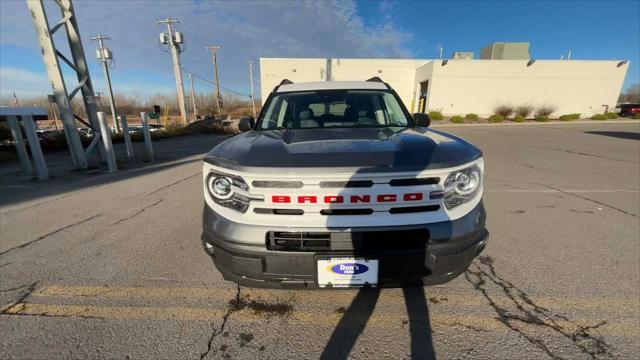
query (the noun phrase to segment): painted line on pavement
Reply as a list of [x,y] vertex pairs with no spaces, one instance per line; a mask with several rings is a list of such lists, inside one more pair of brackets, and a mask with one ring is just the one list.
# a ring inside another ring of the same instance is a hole
[[[128,307],[73,305],[59,305],[28,303],[19,303],[4,311],[3,315],[84,318],[117,319],[163,320],[208,321],[218,320],[226,313],[227,309],[176,307]],[[411,318],[412,321],[429,322],[435,330],[444,330],[448,328],[457,331],[464,329],[507,332],[511,331],[498,319],[490,315],[448,314],[439,314],[431,311],[428,319]],[[317,325],[322,324],[334,328],[345,314],[335,312],[329,313],[324,312],[314,313],[292,310],[281,316],[286,323],[297,322]],[[560,325],[564,331],[573,332],[599,323],[592,319],[578,319],[570,321],[558,321],[541,324],[518,323],[518,327],[524,329],[528,332],[548,332],[550,326]],[[636,320],[617,320],[613,322],[608,322],[598,327],[597,333],[611,336],[634,337],[639,334]],[[400,314],[386,314],[379,311],[373,313],[367,322],[367,326],[389,328],[395,324],[399,327],[403,327],[403,320],[406,320],[406,313]],[[257,313],[249,309],[233,311],[233,321],[249,322],[257,322],[267,320],[271,321],[275,316],[271,314]]]
[[[48,297],[54,297],[108,299],[130,299],[139,298],[148,299],[152,298],[159,299],[175,298],[180,299],[201,299],[218,300],[225,303],[236,295],[236,289],[231,288],[225,289],[161,287],[129,287],[52,285],[34,292],[31,296]],[[533,296],[531,298],[538,306],[560,309],[593,309],[606,308],[612,311],[637,312],[640,307],[640,300],[635,299],[601,298],[537,297]],[[356,295],[358,291],[341,291],[303,291],[295,292],[295,302],[323,302],[335,306],[351,302]],[[430,302],[437,302],[437,306],[482,306],[487,304],[486,299],[479,295],[448,294],[441,291],[426,291],[425,298]],[[286,301],[291,298],[292,292],[275,290],[247,289],[243,288],[242,294],[247,300],[270,301]],[[384,291],[379,300],[379,304],[390,303],[394,300],[404,301],[402,291],[395,291],[391,288],[390,291]],[[495,302],[499,305],[508,305],[514,302],[506,296],[495,294]]]

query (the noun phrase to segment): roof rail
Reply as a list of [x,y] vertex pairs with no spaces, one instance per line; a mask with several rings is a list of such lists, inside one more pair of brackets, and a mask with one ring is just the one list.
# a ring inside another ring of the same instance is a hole
[[288,79],[283,79],[279,84],[275,86],[272,92],[276,92],[279,87],[283,85],[293,84],[293,82]]
[[379,82],[384,84],[387,88],[391,90],[391,86],[387,83],[383,81],[380,77],[376,76],[375,76],[366,80],[366,82]]

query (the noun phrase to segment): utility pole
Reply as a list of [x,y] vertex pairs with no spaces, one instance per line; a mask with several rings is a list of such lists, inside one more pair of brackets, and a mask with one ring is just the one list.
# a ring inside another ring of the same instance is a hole
[[171,50],[177,89],[179,106],[181,115],[181,120],[185,125],[187,122],[187,116],[183,83],[180,62],[180,54],[183,50],[179,47],[183,42],[183,36],[181,32],[174,31],[173,24],[180,23],[177,19],[168,18],[164,20],[156,20],[158,24],[167,24],[167,32],[160,33],[160,40],[161,44],[169,44]]
[[217,50],[221,50],[221,46],[217,46],[213,45],[212,46],[208,46],[207,49],[211,51],[212,55],[212,61],[214,65],[214,74],[216,86],[216,101],[218,113],[219,114],[221,113],[222,103],[222,98],[221,100],[219,81],[218,73],[217,54]]
[[113,124],[115,133],[120,133],[120,127],[117,118],[115,100],[113,95],[111,81],[109,71],[109,66],[112,61],[112,53],[110,49],[104,47],[104,40],[110,40],[110,37],[100,34],[90,38],[93,41],[98,41],[99,47],[96,52],[97,58],[102,64],[104,72],[108,90],[110,98],[110,104],[112,119]]
[[253,117],[256,118],[256,112],[254,95],[253,76],[253,64],[252,60],[248,60],[249,73],[250,81],[251,93],[252,109]]
[[194,115],[194,117],[196,120],[198,116],[198,112],[196,104],[195,93],[194,89],[192,73],[189,73],[190,88],[191,92],[191,97]]

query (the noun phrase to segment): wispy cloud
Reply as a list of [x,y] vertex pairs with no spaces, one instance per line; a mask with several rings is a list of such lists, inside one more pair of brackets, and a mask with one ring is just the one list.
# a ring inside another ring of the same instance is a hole
[[[114,39],[107,44],[114,52],[118,68],[158,74],[171,74],[171,59],[158,45],[158,34],[166,29],[156,24],[154,20],[173,16],[182,22],[175,27],[185,35],[185,51],[182,55],[182,65],[209,79],[212,71],[209,55],[205,47],[212,44],[221,45],[220,58],[221,82],[223,86],[247,91],[248,85],[245,60],[263,57],[388,57],[411,57],[408,47],[412,35],[398,30],[389,17],[382,24],[366,26],[353,1],[206,1],[189,2],[179,1],[173,7],[167,0],[160,3],[152,1],[75,1],[74,5],[86,53],[92,62],[94,45],[88,39],[98,33],[107,34]],[[0,1],[0,42],[25,47],[38,48],[31,18],[24,1]],[[55,23],[58,12],[51,4],[50,22]],[[64,47],[64,43],[56,38],[58,46]]]

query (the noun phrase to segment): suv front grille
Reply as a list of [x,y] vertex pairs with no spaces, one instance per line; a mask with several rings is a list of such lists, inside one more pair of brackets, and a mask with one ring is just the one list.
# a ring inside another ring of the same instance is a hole
[[429,237],[428,229],[412,229],[407,230],[366,231],[356,232],[287,232],[271,231],[266,234],[266,244],[268,250],[277,251],[323,252],[340,251],[392,251],[425,250]]

